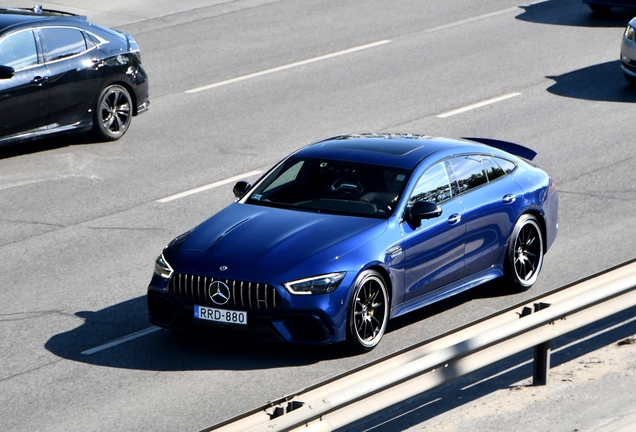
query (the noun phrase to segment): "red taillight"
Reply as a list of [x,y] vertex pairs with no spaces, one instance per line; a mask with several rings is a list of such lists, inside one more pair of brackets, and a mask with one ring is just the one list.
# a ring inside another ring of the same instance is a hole
[[549,194],[551,194],[556,190],[556,186],[552,178],[550,178],[549,189]]

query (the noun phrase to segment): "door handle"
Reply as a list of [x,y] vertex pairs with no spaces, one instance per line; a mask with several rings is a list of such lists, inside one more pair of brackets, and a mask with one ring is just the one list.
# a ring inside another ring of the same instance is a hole
[[45,77],[37,76],[33,78],[32,83],[36,85],[40,86],[49,80],[47,79],[49,78]]
[[448,223],[452,225],[455,224],[459,223],[461,220],[461,215],[456,213],[456,214],[451,215],[448,219]]
[[516,195],[514,194],[507,194],[502,198],[503,203],[508,204],[512,203],[516,201]]

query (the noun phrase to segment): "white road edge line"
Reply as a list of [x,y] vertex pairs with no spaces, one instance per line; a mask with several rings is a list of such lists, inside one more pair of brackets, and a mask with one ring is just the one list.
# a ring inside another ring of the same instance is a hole
[[85,351],[81,352],[81,354],[86,355],[90,355],[103,350],[107,349],[144,336],[156,332],[162,329],[159,327],[154,326],[144,330],[134,333],[99,346]]
[[190,94],[219,87],[254,78],[273,73],[293,68],[343,55],[344,55],[390,43],[392,40],[383,40],[367,44],[337,52],[309,59],[258,72],[231,79],[192,89],[186,91],[184,92]]
[[168,202],[191,195],[214,188],[235,181],[248,177],[259,174],[263,172],[262,170],[256,170],[241,174],[216,182],[196,188],[176,194],[155,201],[159,203],[164,203]]
[[436,116],[438,118],[446,118],[458,114],[462,113],[485,106],[499,102],[521,95],[523,93],[511,93],[509,94],[494,98],[467,106],[441,114]]

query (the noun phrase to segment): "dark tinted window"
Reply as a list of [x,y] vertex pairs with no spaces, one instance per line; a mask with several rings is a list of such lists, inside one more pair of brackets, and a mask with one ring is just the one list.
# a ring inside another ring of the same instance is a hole
[[450,162],[453,169],[460,193],[465,192],[488,182],[480,156],[474,155],[452,158]]
[[427,201],[435,203],[440,203],[449,199],[452,197],[450,183],[444,163],[440,162],[430,168],[420,177],[412,194],[409,200],[409,205],[419,201]]
[[75,55],[84,52],[87,48],[83,33],[79,29],[65,28],[43,28],[40,31],[44,39],[45,48],[44,61],[52,61]]
[[497,164],[501,167],[505,174],[508,174],[512,172],[516,167],[516,165],[512,162],[502,158],[497,157],[493,157],[493,158]]
[[488,180],[492,181],[507,174],[505,172],[495,161],[488,157],[482,157],[483,164],[487,174]]
[[33,65],[38,63],[37,56],[37,51],[33,31],[23,31],[9,35],[0,42],[0,65],[9,66],[17,70],[29,66]]

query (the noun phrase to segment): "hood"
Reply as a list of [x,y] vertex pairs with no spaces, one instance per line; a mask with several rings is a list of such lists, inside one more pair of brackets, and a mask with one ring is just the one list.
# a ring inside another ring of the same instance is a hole
[[386,230],[387,221],[379,219],[324,214],[251,205],[247,204],[234,203],[194,229],[182,245],[178,253],[179,260],[185,260],[191,263],[209,263],[274,270],[289,270],[295,267],[327,262],[341,256],[378,236]]

